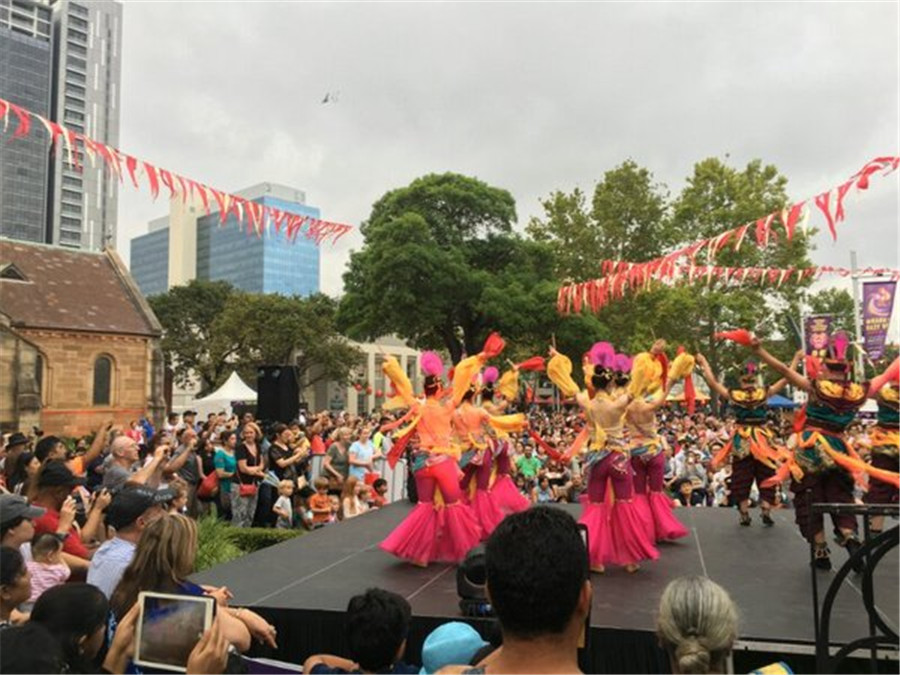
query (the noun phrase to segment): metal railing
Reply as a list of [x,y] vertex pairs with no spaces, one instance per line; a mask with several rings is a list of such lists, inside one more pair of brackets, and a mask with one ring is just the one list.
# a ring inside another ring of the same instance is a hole
[[[826,592],[820,608],[819,604],[818,571],[815,566],[815,544],[810,544],[816,649],[816,670],[820,673],[836,673],[845,659],[859,650],[868,650],[871,673],[878,673],[878,648],[900,648],[900,640],[895,629],[886,622],[876,607],[873,574],[878,565],[887,553],[898,546],[900,539],[900,526],[894,525],[872,538],[869,519],[873,516],[898,517],[900,509],[897,505],[829,504],[813,504],[811,508],[813,514],[825,514],[862,516],[864,537],[862,545],[837,571]],[[863,566],[861,575],[863,604],[868,616],[868,635],[851,641],[841,647],[832,655],[830,647],[831,614],[838,592],[853,570],[861,561]]]

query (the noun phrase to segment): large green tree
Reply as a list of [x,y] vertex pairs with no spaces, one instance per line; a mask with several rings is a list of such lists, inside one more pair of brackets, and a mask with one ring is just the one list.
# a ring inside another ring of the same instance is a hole
[[338,315],[339,325],[352,337],[369,340],[392,332],[419,348],[445,349],[455,363],[465,354],[478,352],[487,334],[496,329],[510,339],[510,354],[544,351],[551,334],[558,334],[561,348],[573,333],[587,335],[601,330],[595,317],[559,317],[555,311],[556,287],[553,253],[547,243],[529,241],[512,232],[516,206],[508,192],[471,178],[454,174],[428,175],[385,195],[374,205],[371,216],[361,229],[365,238],[363,249],[353,252],[344,278],[345,288]]
[[[534,238],[551,244],[560,281],[566,279],[581,280],[602,276],[596,261],[609,258],[641,263],[692,242],[756,220],[786,205],[786,179],[773,167],[754,161],[738,169],[714,157],[697,163],[678,196],[670,200],[664,187],[655,182],[650,172],[629,161],[606,173],[595,188],[590,211],[581,192],[555,192],[544,203],[545,217],[532,220],[527,230]],[[628,293],[601,310],[598,317],[618,348],[634,351],[645,349],[658,336],[706,353],[714,369],[720,372],[741,362],[748,354],[735,346],[712,339],[715,332],[734,327],[748,327],[767,337],[778,355],[787,359],[796,347],[787,316],[798,316],[803,286],[792,282],[776,289],[747,285],[737,290],[697,281],[671,286],[655,283],[638,293]],[[727,266],[807,267],[809,239],[798,231],[789,243],[781,231],[764,250],[747,240],[738,252],[729,246],[718,253],[712,264]],[[699,266],[708,262],[703,253],[695,261]]]
[[558,190],[542,202],[544,218],[531,218],[526,230],[533,239],[550,243],[556,259],[555,267],[560,279],[570,278],[577,281],[599,277],[601,260],[642,261],[659,255],[675,241],[675,233],[667,215],[667,194],[665,186],[655,182],[652,173],[629,160],[605,173],[603,179],[595,185],[591,208],[587,209],[585,195],[576,187],[570,195]]
[[362,354],[337,333],[335,326],[336,302],[324,295],[315,295],[305,298],[240,292],[227,283],[194,280],[187,285],[173,288],[166,293],[148,299],[163,327],[162,350],[178,384],[188,386],[195,377],[200,381],[202,395],[220,386],[232,371],[236,370],[249,384],[256,382],[256,370],[259,365],[297,363],[302,381],[308,386],[321,379],[346,381],[352,368],[361,362]]
[[192,280],[188,285],[174,287],[165,293],[149,297],[148,302],[163,326],[161,345],[167,366],[172,370],[176,384],[188,387],[194,378],[199,378],[202,393],[206,393],[222,383],[230,372],[229,362],[237,353],[237,345],[213,345],[214,324],[225,308],[227,301],[236,291],[229,283],[222,281],[210,281]]

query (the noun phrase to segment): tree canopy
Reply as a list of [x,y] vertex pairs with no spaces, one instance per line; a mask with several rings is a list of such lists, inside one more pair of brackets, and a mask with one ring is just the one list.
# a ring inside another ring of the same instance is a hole
[[164,294],[148,298],[164,329],[161,348],[178,384],[185,385],[199,377],[202,395],[217,388],[234,369],[249,383],[255,383],[257,366],[267,364],[297,364],[301,382],[308,386],[322,379],[347,381],[353,368],[362,361],[362,353],[339,335],[335,327],[336,302],[324,295],[315,295],[305,298],[240,292],[227,283],[194,280],[186,286],[174,288]]

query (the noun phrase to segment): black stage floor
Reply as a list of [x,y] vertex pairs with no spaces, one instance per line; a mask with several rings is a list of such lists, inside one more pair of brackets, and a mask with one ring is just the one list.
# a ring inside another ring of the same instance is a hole
[[[793,511],[775,511],[776,526],[764,529],[755,513],[752,528],[739,527],[735,510],[712,508],[678,509],[678,516],[692,532],[687,539],[660,545],[660,560],[646,564],[633,576],[618,568],[593,576],[594,596],[591,619],[591,649],[596,655],[599,643],[634,650],[644,647],[652,650],[656,606],[666,584],[675,577],[692,574],[708,576],[728,590],[740,609],[740,645],[749,652],[798,654],[811,653],[814,637],[809,550],[793,522]],[[256,607],[278,626],[282,644],[275,656],[293,661],[309,655],[309,649],[337,649],[340,643],[333,630],[350,597],[372,586],[397,592],[409,600],[418,624],[410,638],[410,657],[418,657],[421,640],[434,625],[459,616],[454,566],[436,565],[423,569],[398,561],[376,546],[412,507],[404,502],[243,557],[195,576],[196,582],[227,586],[235,594],[234,604]],[[832,614],[832,640],[837,645],[865,635],[867,623],[858,579],[841,589]],[[894,631],[900,623],[900,562],[896,548],[884,559],[875,574],[876,605]],[[608,654],[601,661],[605,672],[661,672],[660,654],[645,659],[615,658]],[[834,562],[842,563],[847,553],[832,545]],[[820,595],[834,574],[820,572]],[[562,507],[577,517],[580,507],[566,504]],[[600,660],[589,662],[599,671]],[[486,631],[484,622],[471,622]]]

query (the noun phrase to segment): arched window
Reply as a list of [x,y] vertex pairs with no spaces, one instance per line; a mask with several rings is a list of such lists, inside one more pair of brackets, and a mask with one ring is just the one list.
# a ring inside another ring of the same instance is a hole
[[110,405],[111,395],[112,371],[113,366],[112,361],[108,356],[101,356],[96,359],[94,366],[93,405]]

